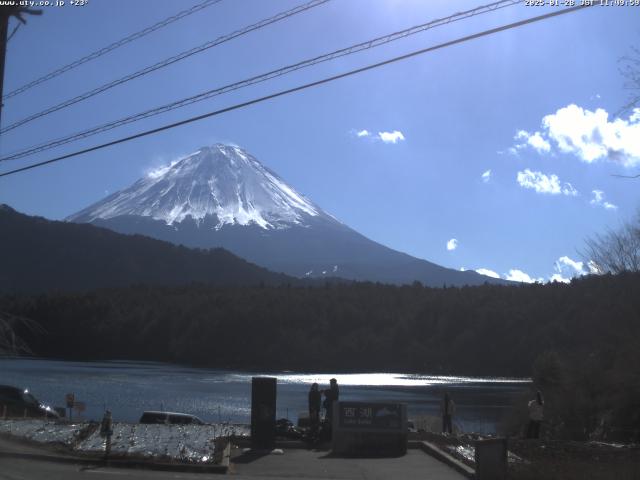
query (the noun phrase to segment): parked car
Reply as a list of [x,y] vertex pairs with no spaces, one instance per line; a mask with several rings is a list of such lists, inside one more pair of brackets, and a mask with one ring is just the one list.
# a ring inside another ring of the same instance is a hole
[[144,424],[175,424],[190,425],[190,424],[201,425],[205,423],[196,416],[188,414],[172,412],[154,411],[145,411],[138,422]]
[[40,402],[26,389],[5,385],[0,385],[0,416],[4,414],[9,417],[44,417],[54,419],[59,419],[59,414],[53,408]]

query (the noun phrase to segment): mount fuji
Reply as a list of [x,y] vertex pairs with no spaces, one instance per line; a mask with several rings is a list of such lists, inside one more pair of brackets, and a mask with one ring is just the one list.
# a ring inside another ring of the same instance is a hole
[[274,271],[300,277],[335,277],[402,284],[417,281],[429,286],[456,285],[475,285],[485,283],[508,283],[469,271],[457,271],[399,252],[370,240],[342,223],[286,183],[276,174],[243,149],[233,145],[217,144],[199,150],[168,165],[151,172],[126,189],[119,191],[68,217],[67,222],[89,223],[127,234],[140,234],[194,248],[222,247],[250,261]]

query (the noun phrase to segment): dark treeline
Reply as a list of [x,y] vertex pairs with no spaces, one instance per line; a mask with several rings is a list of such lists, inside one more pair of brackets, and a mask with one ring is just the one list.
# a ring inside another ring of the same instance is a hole
[[492,286],[434,289],[417,285],[404,287],[364,283],[318,287],[214,287],[195,285],[184,287],[139,287],[100,290],[78,294],[6,295],[0,299],[0,310],[38,321],[47,331],[46,336],[27,338],[37,355],[74,358],[137,358],[222,367],[255,367],[279,369],[350,370],[394,370],[442,373],[530,376],[532,364],[543,351],[570,352],[611,364],[626,347],[640,347],[640,275],[625,275],[575,279],[572,284],[527,285],[512,287]]
[[[440,289],[360,283],[314,287],[215,287],[195,285],[184,287],[139,287],[99,290],[84,294],[6,295],[0,299],[0,310],[37,321],[47,333],[19,332],[37,355],[70,359],[138,359],[164,361],[216,367],[305,370],[364,371],[385,371],[504,376],[532,376],[551,398],[555,392],[570,403],[554,414],[560,424],[572,425],[573,436],[598,430],[603,422],[640,426],[640,274],[590,276],[565,284],[447,288]],[[580,417],[570,422],[566,415]]]

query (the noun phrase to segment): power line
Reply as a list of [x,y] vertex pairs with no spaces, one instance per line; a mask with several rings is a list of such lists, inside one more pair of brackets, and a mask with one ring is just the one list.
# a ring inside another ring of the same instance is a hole
[[640,178],[640,174],[634,175],[626,175],[612,174],[613,177],[624,178],[631,179]]
[[129,116],[54,140],[27,148],[0,158],[0,161],[13,160],[21,158],[101,133],[166,112],[259,83],[328,61],[380,46],[430,29],[503,8],[522,3],[522,0],[502,0],[496,2],[425,23],[328,53],[236,82],[142,112]]
[[14,27],[11,33],[8,37],[7,39],[7,43],[11,40],[18,30],[22,24],[21,23],[17,23]]
[[544,20],[590,7],[596,5],[594,3],[581,5],[556,11],[494,28],[422,49],[346,72],[292,88],[280,91],[275,93],[187,119],[116,140],[60,156],[49,160],[40,162],[6,172],[0,173],[0,177],[7,176],[57,162],[83,154],[95,151],[174,128],[252,105],[344,78],[430,52],[466,42],[497,33]]
[[331,0],[311,0],[310,2],[300,5],[292,9],[285,11],[233,32],[163,60],[145,68],[132,73],[60,103],[54,106],[24,118],[0,129],[0,135],[30,122],[90,98],[117,86],[148,74],[197,54],[251,32],[298,14],[326,3]]
[[60,75],[81,65],[106,54],[120,47],[143,37],[172,23],[215,4],[223,0],[205,0],[190,8],[182,11],[138,32],[134,33],[68,64],[53,71],[18,88],[5,95],[2,99],[5,100],[20,94],[40,84],[50,80]]

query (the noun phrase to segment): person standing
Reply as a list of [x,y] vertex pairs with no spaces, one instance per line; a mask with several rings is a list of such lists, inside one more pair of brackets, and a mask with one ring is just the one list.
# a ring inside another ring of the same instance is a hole
[[336,378],[332,378],[330,381],[330,386],[328,390],[324,390],[325,399],[324,401],[324,405],[326,412],[325,416],[325,420],[331,425],[333,413],[333,403],[339,400],[339,389]]
[[310,389],[308,396],[308,403],[309,413],[310,429],[312,434],[314,435],[318,432],[321,403],[321,393],[318,387],[318,383],[313,383]]
[[528,402],[529,418],[529,423],[527,431],[527,438],[532,439],[538,439],[540,435],[540,427],[544,417],[544,401],[541,393],[538,389],[536,393],[536,398]]
[[443,433],[452,433],[452,420],[455,413],[455,404],[450,397],[448,392],[445,392],[443,400],[441,407],[442,421],[442,429]]
[[104,414],[101,424],[100,429],[100,436],[105,438],[105,459],[108,459],[111,452],[111,443],[113,432],[112,415],[111,411],[107,409]]

